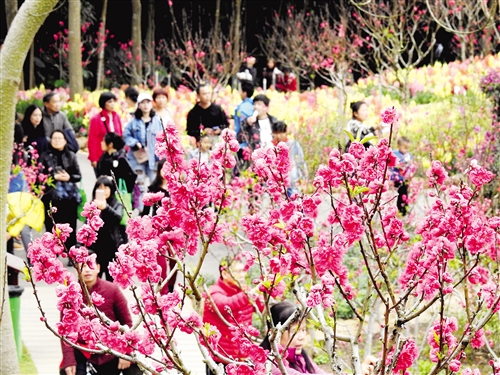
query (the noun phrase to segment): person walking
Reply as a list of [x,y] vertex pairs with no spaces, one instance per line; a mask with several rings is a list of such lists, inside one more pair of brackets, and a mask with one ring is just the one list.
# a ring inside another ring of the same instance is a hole
[[187,134],[195,138],[196,142],[200,142],[200,137],[202,132],[213,138],[213,144],[220,134],[223,129],[228,127],[229,123],[226,115],[223,109],[219,105],[212,103],[212,87],[205,83],[201,83],[196,89],[198,103],[189,111],[187,118]]
[[115,110],[116,100],[116,96],[110,92],[103,92],[100,96],[99,100],[100,112],[91,118],[89,125],[88,138],[88,149],[89,153],[88,158],[97,176],[97,164],[104,151],[102,149],[101,144],[106,134],[113,132],[122,137],[123,133],[121,119]]
[[133,119],[126,125],[124,132],[125,143],[130,149],[127,157],[137,177],[136,181],[140,194],[137,200],[136,207],[141,212],[144,206],[142,200],[142,198],[146,190],[146,175],[151,183],[156,178],[156,168],[158,159],[155,154],[156,134],[163,131],[163,129],[160,118],[155,113],[153,109],[153,99],[151,95],[147,93],[141,93],[138,97],[138,106]]

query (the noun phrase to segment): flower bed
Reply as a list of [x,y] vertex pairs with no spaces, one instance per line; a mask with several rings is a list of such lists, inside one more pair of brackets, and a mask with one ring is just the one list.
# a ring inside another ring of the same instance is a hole
[[[402,114],[394,131],[396,135],[405,135],[412,140],[412,152],[424,168],[429,167],[431,158],[441,160],[451,172],[461,171],[460,161],[475,154],[486,133],[490,129],[492,104],[481,90],[480,81],[490,71],[500,71],[500,54],[470,61],[435,65],[412,70],[408,75],[411,98],[408,104],[402,104],[397,95],[384,89],[382,82],[394,84],[395,77],[384,73],[377,77],[369,77],[348,88],[348,101],[363,100],[369,105],[370,113],[367,123],[373,124],[379,121],[379,115],[382,109],[393,106]],[[342,130],[350,114],[339,110],[338,90],[328,87],[321,87],[313,91],[285,94],[274,91],[265,92],[271,100],[270,113],[287,123],[293,135],[302,143],[311,173],[323,162],[325,149],[345,144],[346,137]],[[90,118],[99,111],[98,101],[101,91],[85,92],[70,102],[68,89],[58,88],[58,92],[65,104],[63,108],[78,134],[85,136]],[[173,113],[175,122],[181,134],[185,134],[186,116],[196,101],[196,94],[184,87],[176,90],[169,88],[169,106]],[[227,114],[232,114],[241,100],[238,93],[227,87],[217,91],[215,102],[223,107]],[[25,108],[34,101],[40,105],[46,89],[42,86],[36,89],[18,92],[17,111],[22,114]],[[115,88],[111,91],[118,97],[117,111],[125,124],[129,115],[123,91]],[[183,136],[183,144],[187,145],[190,141],[187,136]]]

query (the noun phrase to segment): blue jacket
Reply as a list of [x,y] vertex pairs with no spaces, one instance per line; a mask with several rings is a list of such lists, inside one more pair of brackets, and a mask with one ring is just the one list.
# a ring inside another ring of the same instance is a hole
[[[125,144],[131,148],[135,147],[138,142],[147,150],[148,157],[149,169],[155,169],[158,158],[155,153],[156,134],[163,131],[162,124],[159,117],[155,115],[152,117],[151,122],[146,131],[146,127],[144,121],[141,119],[133,118],[126,126],[124,130],[124,136]],[[129,159],[133,159],[132,150],[129,151]]]
[[[237,135],[241,131],[241,127],[242,121],[251,116],[254,112],[253,99],[251,98],[246,98],[236,107],[234,117],[234,129]],[[242,147],[246,146],[246,143],[242,143]]]
[[406,176],[408,168],[412,159],[412,155],[409,153],[404,154],[397,150],[393,150],[393,153],[397,156],[399,165],[391,168],[390,171],[391,172],[390,179],[395,182],[402,183],[406,180]]

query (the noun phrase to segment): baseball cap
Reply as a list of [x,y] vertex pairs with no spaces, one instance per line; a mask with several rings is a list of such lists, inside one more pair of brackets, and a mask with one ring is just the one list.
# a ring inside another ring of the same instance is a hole
[[137,100],[137,104],[140,104],[142,101],[147,100],[153,101],[153,100],[152,96],[148,93],[140,93],[138,96]]

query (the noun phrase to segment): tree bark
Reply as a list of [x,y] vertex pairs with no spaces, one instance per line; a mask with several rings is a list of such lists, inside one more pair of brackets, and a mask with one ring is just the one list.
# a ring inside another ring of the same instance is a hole
[[145,41],[145,48],[147,55],[146,59],[145,59],[148,63],[151,70],[151,74],[155,75],[154,74],[155,66],[155,7],[154,0],[149,0],[148,5],[148,24]]
[[100,40],[98,48],[99,54],[98,52],[97,81],[96,88],[97,90],[102,89],[104,78],[104,66],[105,54],[106,32],[106,20],[107,14],[108,0],[103,0],[102,7],[101,17],[99,30],[99,34]]
[[220,32],[220,0],[216,0],[215,13],[215,17],[213,31],[212,47],[213,51],[212,56],[213,56],[211,64],[211,68],[214,69],[216,65],[216,56],[215,51],[217,50],[219,41],[218,40]]
[[5,0],[6,22],[7,20],[7,29],[9,29],[17,13],[18,9],[18,0]]
[[141,0],[132,0],[132,55],[133,59],[132,66],[132,84],[139,84],[142,80],[142,47],[141,24]]
[[239,57],[241,49],[240,45],[241,29],[241,16],[242,0],[236,0],[234,4],[234,12],[233,35],[233,50],[232,57],[233,61],[240,61]]
[[[0,148],[1,152],[0,163],[0,207],[6,207],[13,145],[13,134],[16,97],[16,93],[19,86],[23,63],[36,34],[50,12],[59,0],[31,0],[23,3],[11,24],[0,54],[0,104]],[[1,209],[0,215],[0,302],[5,300],[4,310],[0,312],[0,356],[1,360],[0,375],[18,374],[19,370],[10,314],[8,298],[4,276],[6,272],[5,266],[6,250],[6,209]]]
[[81,0],[69,0],[68,3],[69,7],[68,14],[68,42],[69,46],[68,57],[69,55],[68,62],[69,78],[70,94],[71,98],[74,99],[75,94],[83,94],[83,79],[81,41]]
[[[6,0],[5,3],[6,18],[7,24],[7,29],[9,29],[17,13],[18,9],[18,0]],[[25,89],[23,73],[22,71],[20,79],[19,87],[20,91]]]
[[30,89],[34,88],[36,84],[35,69],[34,58],[35,60],[35,42],[34,40],[30,47],[29,64],[29,75],[28,88]]

